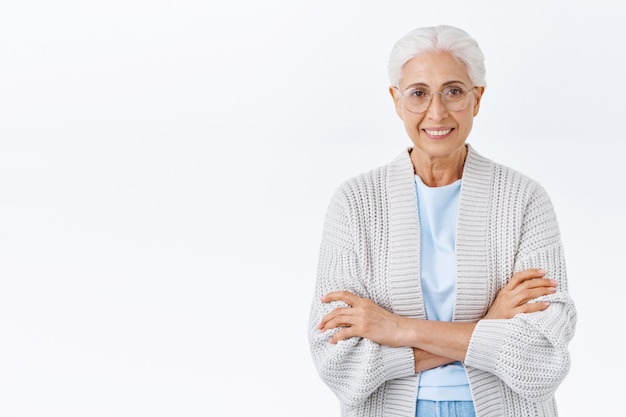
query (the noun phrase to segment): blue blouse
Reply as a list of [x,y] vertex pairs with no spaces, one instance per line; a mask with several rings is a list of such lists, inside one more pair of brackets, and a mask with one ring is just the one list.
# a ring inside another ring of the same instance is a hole
[[[427,187],[419,176],[415,176],[418,201],[418,213],[420,225],[420,266],[421,284],[427,319],[441,321],[452,321],[455,301],[456,267],[455,245],[457,220],[461,183],[460,179],[451,184],[440,187]],[[438,401],[471,401],[472,399],[466,372],[462,362],[456,362],[421,372],[418,391],[418,399]]]

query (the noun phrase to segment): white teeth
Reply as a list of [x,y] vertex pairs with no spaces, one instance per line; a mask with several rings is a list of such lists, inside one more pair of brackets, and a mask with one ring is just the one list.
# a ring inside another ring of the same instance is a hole
[[435,136],[443,136],[449,134],[451,131],[451,129],[443,130],[433,130],[425,129],[425,131],[428,135]]

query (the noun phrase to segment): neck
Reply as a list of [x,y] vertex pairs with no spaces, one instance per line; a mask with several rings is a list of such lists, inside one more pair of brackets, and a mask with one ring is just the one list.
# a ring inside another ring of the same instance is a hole
[[436,187],[448,185],[461,178],[467,153],[467,146],[463,146],[451,154],[443,157],[436,157],[428,155],[416,148],[412,149],[410,157],[414,167],[414,173],[421,178],[425,185],[432,187]]

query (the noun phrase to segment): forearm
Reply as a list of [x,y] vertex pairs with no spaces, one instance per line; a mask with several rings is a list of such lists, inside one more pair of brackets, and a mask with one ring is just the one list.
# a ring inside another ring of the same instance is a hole
[[454,362],[455,360],[441,356],[436,355],[430,352],[422,350],[423,349],[413,348],[414,359],[415,363],[415,373],[431,369]]
[[[446,322],[416,319],[408,319],[407,323],[408,327],[406,333],[407,341],[407,345],[427,352],[435,356],[430,358],[424,358],[424,365],[432,363],[437,363],[442,364],[448,362],[438,363],[446,359],[450,362],[455,361],[464,361],[472,334],[477,323],[468,323]],[[419,365],[416,359],[416,370]]]

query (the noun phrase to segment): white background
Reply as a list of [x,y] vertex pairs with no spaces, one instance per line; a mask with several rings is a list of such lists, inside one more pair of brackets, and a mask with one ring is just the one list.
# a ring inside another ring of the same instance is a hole
[[339,416],[337,400],[318,378],[309,355],[306,331],[323,218],[332,191],[346,178],[389,162],[409,143],[387,93],[386,62],[393,43],[413,27],[445,23],[460,26],[477,39],[486,56],[488,87],[469,141],[486,156],[517,169],[540,181],[551,196],[559,217],[567,257],[571,292],[579,312],[577,334],[570,346],[574,365],[557,393],[562,416],[608,415],[623,395],[623,328],[625,206],[623,178],[624,157],[625,7],[613,0],[500,2],[496,1],[212,1],[172,0],[6,1],[0,5],[0,417],[88,416]]

